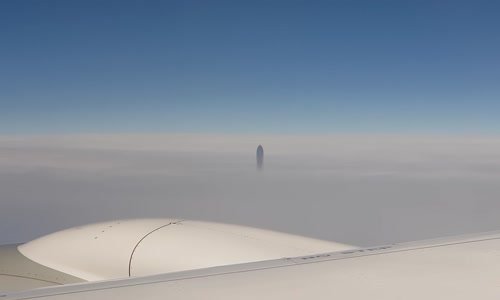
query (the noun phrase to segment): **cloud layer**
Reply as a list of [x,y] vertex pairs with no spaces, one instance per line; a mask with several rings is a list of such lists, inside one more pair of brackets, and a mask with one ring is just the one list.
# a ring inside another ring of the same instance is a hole
[[[500,229],[500,184],[500,138],[488,137],[338,135],[334,136],[246,136],[202,135],[70,135],[64,136],[0,136],[0,243],[21,242],[65,227],[109,219],[137,217],[176,217],[234,223],[267,228],[358,245],[380,244],[470,232]],[[256,172],[255,151],[258,144],[264,145],[265,163],[263,172]]]

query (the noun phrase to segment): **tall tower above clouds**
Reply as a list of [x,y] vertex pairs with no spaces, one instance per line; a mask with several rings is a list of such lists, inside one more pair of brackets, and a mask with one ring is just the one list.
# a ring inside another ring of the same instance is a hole
[[262,145],[260,145],[257,147],[256,154],[257,168],[258,170],[262,170],[263,166],[264,158],[264,151]]

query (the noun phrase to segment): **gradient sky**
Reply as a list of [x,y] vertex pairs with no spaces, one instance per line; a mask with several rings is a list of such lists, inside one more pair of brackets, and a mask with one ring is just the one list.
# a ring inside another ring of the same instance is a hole
[[500,32],[500,1],[162,1],[25,1],[0,1],[0,134],[135,132],[258,133],[451,133],[500,134]]

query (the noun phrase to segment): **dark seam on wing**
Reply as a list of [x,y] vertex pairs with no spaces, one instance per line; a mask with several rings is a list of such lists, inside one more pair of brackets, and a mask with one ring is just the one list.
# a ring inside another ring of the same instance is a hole
[[48,280],[41,279],[33,277],[27,276],[17,275],[4,273],[0,273],[0,275],[15,277],[19,278],[23,278],[35,280],[44,282],[48,283],[52,283],[58,285],[63,285],[62,283]]
[[166,224],[154,229],[143,236],[136,244],[133,249],[129,258],[128,269],[128,275],[130,278],[131,274],[131,267],[133,256],[137,248],[142,241],[147,237],[156,231],[173,224],[177,224],[183,221],[184,220],[180,220],[178,221],[171,222],[167,224]]

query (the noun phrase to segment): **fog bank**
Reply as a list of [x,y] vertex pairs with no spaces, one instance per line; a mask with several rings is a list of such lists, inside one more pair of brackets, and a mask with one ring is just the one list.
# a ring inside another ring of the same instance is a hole
[[[489,137],[411,136],[359,135],[301,136],[164,135],[99,135],[0,137],[0,243],[22,242],[53,231],[76,225],[117,218],[170,217],[226,222],[266,228],[358,245],[373,245],[473,232],[500,229],[500,184],[500,138]],[[255,151],[259,144],[263,144],[265,156],[263,171],[257,173]]]

